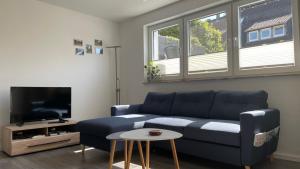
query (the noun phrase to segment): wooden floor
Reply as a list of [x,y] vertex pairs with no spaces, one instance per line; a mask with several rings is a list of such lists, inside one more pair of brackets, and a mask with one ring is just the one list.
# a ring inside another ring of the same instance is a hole
[[[42,152],[11,158],[0,152],[0,169],[107,169],[108,159],[108,154],[102,151],[96,150],[90,150],[86,151],[84,159],[81,155],[80,146],[74,146],[61,149],[54,150]],[[188,156],[183,156],[179,154],[179,157],[181,169],[240,169],[240,167],[236,167],[220,163],[218,163]],[[151,157],[151,168],[158,169],[173,169],[174,167],[172,157],[171,155],[167,156],[166,153],[168,152],[152,152]],[[255,169],[300,169],[300,163],[286,161],[280,160],[276,160],[271,163],[266,161],[253,167]],[[116,159],[114,165],[114,169],[119,169],[123,168],[122,154],[117,154]],[[139,162],[138,154],[139,153],[135,152],[132,161],[135,164],[131,165],[131,169],[140,169]]]

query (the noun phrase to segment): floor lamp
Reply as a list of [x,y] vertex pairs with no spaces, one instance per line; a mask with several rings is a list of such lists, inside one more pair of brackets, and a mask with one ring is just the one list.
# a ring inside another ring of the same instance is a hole
[[118,75],[118,58],[117,49],[122,47],[120,46],[109,46],[105,48],[114,49],[115,55],[115,78],[116,84],[115,83],[116,87],[115,85],[116,99],[116,105],[120,105],[120,79]]

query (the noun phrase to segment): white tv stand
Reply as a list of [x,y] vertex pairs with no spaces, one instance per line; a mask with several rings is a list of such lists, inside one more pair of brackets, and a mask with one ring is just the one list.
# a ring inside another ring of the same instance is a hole
[[53,123],[43,122],[35,124],[26,124],[20,127],[14,125],[10,125],[3,127],[2,140],[3,151],[7,153],[8,155],[13,156],[25,154],[30,153],[62,147],[79,144],[80,140],[80,136],[79,132],[74,131],[74,127],[77,122],[70,120],[64,123]]

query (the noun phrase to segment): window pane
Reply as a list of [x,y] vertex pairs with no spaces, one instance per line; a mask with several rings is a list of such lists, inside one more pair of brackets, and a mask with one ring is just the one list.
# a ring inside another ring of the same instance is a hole
[[[294,56],[294,48],[293,29],[291,0],[266,0],[264,1],[260,1],[242,6],[239,7],[239,33],[240,31],[239,40],[239,54],[240,68],[244,69],[253,68],[258,68],[280,66],[294,66],[295,61]],[[249,37],[249,33],[255,31],[261,31],[261,36],[259,41],[247,41],[247,37]],[[270,36],[271,29],[267,29],[272,27],[273,31],[273,36]],[[271,37],[266,40],[261,39],[267,39],[267,37]]]
[[206,72],[211,72],[226,71],[228,70],[227,57],[227,21],[225,12],[222,12],[214,14],[208,16],[202,17],[192,20],[188,21],[189,30],[188,28],[189,36],[189,41],[188,74],[194,74]]
[[261,32],[261,38],[262,40],[271,38],[271,28],[265,28],[267,29],[262,29]]
[[152,60],[154,64],[158,66],[162,75],[166,75],[179,74],[180,72],[180,27],[179,25],[176,25],[172,26],[157,30],[153,31],[153,51]]
[[258,31],[251,31],[253,32],[249,32],[249,42],[253,42],[258,40]]
[[277,37],[284,36],[285,32],[284,31],[284,26],[276,26],[278,27],[274,27],[274,37]]

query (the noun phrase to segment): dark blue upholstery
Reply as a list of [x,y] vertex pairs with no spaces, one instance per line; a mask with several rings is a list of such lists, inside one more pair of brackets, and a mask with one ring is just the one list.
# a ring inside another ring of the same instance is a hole
[[[264,159],[269,155],[275,152],[277,147],[279,135],[278,135],[260,147],[254,147],[254,137],[256,133],[269,131],[280,126],[280,114],[278,110],[274,109],[267,109],[267,93],[263,91],[251,92],[225,91],[215,92],[209,91],[205,92],[181,93],[162,94],[158,93],[149,93],[146,98],[144,104],[140,105],[123,105],[113,106],[111,110],[112,117],[102,118],[83,121],[78,123],[77,127],[80,132],[81,140],[81,144],[94,147],[106,151],[110,151],[110,142],[104,138],[114,132],[130,130],[143,127],[150,128],[159,128],[177,131],[183,134],[183,138],[176,140],[178,153],[179,152],[226,163],[242,166],[246,165],[250,166]],[[153,142],[157,147],[170,149],[170,145],[166,142]],[[117,144],[116,150],[120,152],[123,148],[123,144]]]
[[183,134],[184,130],[185,127],[194,122],[199,120],[198,118],[184,117],[178,117],[172,116],[174,117],[159,117],[151,119],[146,121],[144,127],[147,128],[156,128],[167,129],[179,132]]
[[238,121],[220,120],[204,119],[200,119],[196,122],[192,123],[184,128],[184,137],[188,139],[191,139],[200,141],[204,141],[208,142],[221,144],[226,145],[235,146],[239,147],[240,145],[240,122]]
[[144,125],[145,121],[154,118],[158,116],[154,115],[146,115],[136,114],[132,114],[130,115],[126,115],[111,117],[104,118],[100,118],[82,121],[77,124],[78,131],[85,134],[98,136],[99,137],[105,137],[110,134],[115,132],[133,130],[131,129],[142,128]]
[[172,115],[183,116],[194,117],[205,118],[209,118],[209,113],[212,106],[215,93],[212,91],[204,91],[202,92],[198,92],[180,93],[176,93],[173,106],[172,109]]
[[150,92],[146,97],[144,104],[142,105],[140,109],[140,113],[145,114],[165,115],[170,115],[175,93],[158,93]]
[[242,159],[242,163],[246,165],[251,165],[258,162],[260,160],[276,151],[277,146],[279,137],[279,132],[277,136],[277,137],[272,138],[268,143],[261,147],[254,147],[253,145],[254,135],[257,133],[269,131],[274,128],[280,126],[280,114],[279,110],[275,109],[267,109],[263,110],[253,111],[241,113],[240,117],[241,121],[240,120],[241,128],[241,145]]
[[[200,158],[212,160],[234,165],[238,166],[242,166],[241,159],[240,147],[230,146],[226,146],[219,144],[211,143],[197,140],[185,139],[178,139],[180,140],[176,140],[176,146],[177,152],[195,156]],[[169,142],[165,142],[161,141],[163,142],[152,142],[151,145],[152,147],[156,147],[165,149],[170,150],[170,146]],[[237,167],[233,167],[231,166],[227,168],[226,167],[223,169],[238,169]]]
[[215,98],[213,106],[210,114],[210,118],[216,119],[229,120],[240,120],[240,113],[247,111],[263,109],[265,109],[268,107],[267,102],[268,94],[264,91],[247,92],[233,91],[219,91],[221,92],[217,92]]

